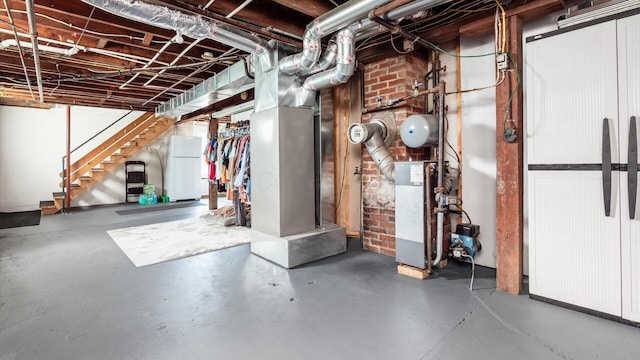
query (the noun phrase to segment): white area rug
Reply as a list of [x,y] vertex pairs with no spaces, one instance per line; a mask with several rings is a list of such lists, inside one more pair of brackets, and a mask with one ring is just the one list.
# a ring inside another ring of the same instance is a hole
[[191,256],[247,243],[250,241],[250,229],[245,227],[230,226],[226,227],[207,220],[211,215],[205,215],[201,217],[155,224],[111,230],[107,231],[109,235],[135,265],[139,267]]

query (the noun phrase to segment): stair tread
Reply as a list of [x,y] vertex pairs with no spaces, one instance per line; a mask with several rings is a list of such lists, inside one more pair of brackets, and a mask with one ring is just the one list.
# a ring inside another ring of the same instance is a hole
[[46,200],[48,201],[40,201],[39,204],[39,208],[50,207],[55,207],[55,202],[51,200]]
[[53,192],[52,194],[54,198],[64,198],[65,194],[65,192]]

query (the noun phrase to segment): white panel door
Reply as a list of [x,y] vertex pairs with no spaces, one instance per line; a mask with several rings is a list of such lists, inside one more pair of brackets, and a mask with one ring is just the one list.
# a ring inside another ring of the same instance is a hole
[[548,37],[527,44],[527,141],[529,221],[529,253],[530,293],[536,295],[617,316],[621,315],[620,208],[620,172],[612,171],[611,208],[610,216],[605,216],[602,169],[603,118],[609,119],[612,164],[620,162],[619,139],[616,22],[611,21],[582,29]]
[[[602,122],[604,118],[609,118],[612,124],[612,134],[618,134],[618,111],[616,57],[616,29],[615,20],[576,31],[566,33],[535,41],[527,44],[527,61],[526,78],[527,94],[528,164],[569,164],[602,163],[601,146]],[[613,151],[612,162],[618,162],[618,151]],[[612,148],[617,149],[618,143],[612,138]]]
[[[620,96],[620,123],[621,163],[628,163],[627,153],[629,144],[628,140],[630,117],[636,116],[636,129],[640,131],[640,15],[618,20],[618,64]],[[640,322],[640,194],[636,198],[636,211],[634,219],[630,219],[629,204],[629,193],[627,185],[627,174],[623,174],[621,178],[622,230],[622,317],[633,321]]]
[[[536,295],[618,316],[621,314],[620,296],[621,292],[620,255],[620,202],[613,200],[610,217],[605,216],[603,203],[602,176],[600,171],[528,171],[529,215],[530,293]],[[612,198],[617,199],[618,187],[614,186]],[[614,185],[618,181],[619,174],[615,171],[613,175]]]
[[622,278],[622,317],[636,322],[640,322],[640,195],[636,200],[636,210],[635,219],[629,219],[629,207],[627,199],[628,192],[627,181],[627,174],[623,173],[621,177],[621,182],[622,228],[621,256]]

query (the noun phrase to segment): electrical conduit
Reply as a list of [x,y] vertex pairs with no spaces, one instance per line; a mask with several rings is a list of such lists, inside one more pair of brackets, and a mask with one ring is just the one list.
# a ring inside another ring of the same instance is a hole
[[34,60],[34,65],[36,74],[38,91],[39,95],[39,99],[40,103],[44,103],[44,97],[42,79],[41,67],[38,50],[38,46],[37,39],[38,35],[36,25],[35,14],[35,10],[33,0],[26,0],[25,3],[26,5],[28,21]]

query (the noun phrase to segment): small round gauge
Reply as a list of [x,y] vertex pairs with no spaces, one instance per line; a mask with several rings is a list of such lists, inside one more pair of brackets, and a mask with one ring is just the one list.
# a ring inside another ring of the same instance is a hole
[[367,129],[361,124],[356,124],[358,123],[350,125],[350,126],[348,130],[348,138],[351,143],[356,144],[360,144],[364,142],[367,137]]

